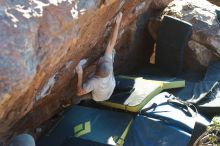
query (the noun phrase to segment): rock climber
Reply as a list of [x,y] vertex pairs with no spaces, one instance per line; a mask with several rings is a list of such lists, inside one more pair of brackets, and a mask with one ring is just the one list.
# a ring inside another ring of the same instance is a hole
[[96,67],[96,71],[95,71],[94,75],[89,78],[83,83],[83,69],[81,64],[79,63],[76,67],[76,72],[78,76],[77,91],[78,98],[81,102],[81,100],[92,99],[95,101],[101,101],[108,100],[112,94],[114,90],[116,84],[115,81],[113,69],[113,65],[115,53],[114,46],[115,46],[119,30],[120,25],[122,18],[122,12],[119,12],[116,17],[115,19],[115,23],[113,29],[113,31],[110,38],[106,49],[104,55],[100,58]]

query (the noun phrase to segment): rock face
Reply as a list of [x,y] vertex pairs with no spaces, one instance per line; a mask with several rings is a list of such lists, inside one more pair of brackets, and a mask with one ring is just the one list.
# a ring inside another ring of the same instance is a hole
[[74,97],[74,91],[76,80],[74,77],[74,68],[81,58],[88,58],[89,62],[89,66],[86,70],[86,75],[94,69],[94,63],[101,55],[105,51],[106,42],[111,31],[111,23],[115,15],[121,10],[124,14],[116,48],[117,54],[115,63],[116,72],[123,72],[132,70],[140,64],[147,62],[147,50],[143,55],[143,48],[140,40],[135,36],[143,33],[141,27],[137,30],[137,25],[146,27],[147,18],[137,19],[139,15],[148,10],[150,5],[154,5],[156,8],[165,6],[170,0],[134,0],[130,1],[122,0],[37,0],[30,1],[22,0],[17,1],[11,0],[0,0],[0,45],[0,122],[0,136],[2,141],[8,135],[16,130],[23,131],[27,128],[34,127],[51,117],[60,108],[62,103],[67,100]]
[[220,6],[220,1],[218,0],[209,0],[210,2],[218,6]]
[[[175,0],[169,4],[167,8],[163,11],[162,15],[170,15],[181,19],[191,23],[193,26],[193,34],[191,39],[188,44],[188,48],[186,48],[185,61],[187,66],[196,70],[200,70],[207,66],[210,61],[220,58],[220,24],[217,22],[215,10],[220,8],[212,4],[206,0],[199,0],[195,1],[191,0]],[[149,28],[152,35],[155,40],[156,38],[160,24],[160,19],[156,18],[149,23]]]

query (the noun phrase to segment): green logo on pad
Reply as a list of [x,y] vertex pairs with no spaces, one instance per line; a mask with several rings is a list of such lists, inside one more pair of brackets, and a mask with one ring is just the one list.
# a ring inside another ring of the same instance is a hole
[[76,137],[80,137],[91,132],[91,125],[90,121],[85,122],[83,125],[83,123],[79,124],[74,127],[74,136]]

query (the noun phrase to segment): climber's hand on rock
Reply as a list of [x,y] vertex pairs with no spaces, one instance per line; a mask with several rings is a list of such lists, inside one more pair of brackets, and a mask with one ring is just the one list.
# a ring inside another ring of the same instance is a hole
[[76,73],[78,74],[82,74],[83,72],[82,66],[79,64],[76,66]]
[[123,13],[121,12],[119,12],[116,17],[115,22],[118,26],[119,25],[122,19]]

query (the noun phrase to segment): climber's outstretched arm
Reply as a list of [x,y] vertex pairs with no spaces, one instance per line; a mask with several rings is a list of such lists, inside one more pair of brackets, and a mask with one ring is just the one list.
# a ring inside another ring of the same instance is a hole
[[110,39],[108,43],[107,50],[106,48],[105,54],[112,54],[112,51],[116,43],[116,42],[118,35],[120,25],[122,18],[122,14],[123,16],[122,12],[118,12],[120,13],[116,16],[115,23],[113,30],[113,34],[112,32]]
[[83,79],[83,70],[81,66],[82,65],[77,65],[76,70],[78,76],[77,89],[77,95],[80,96],[85,95],[87,93],[86,90],[83,89],[83,83],[82,85]]

